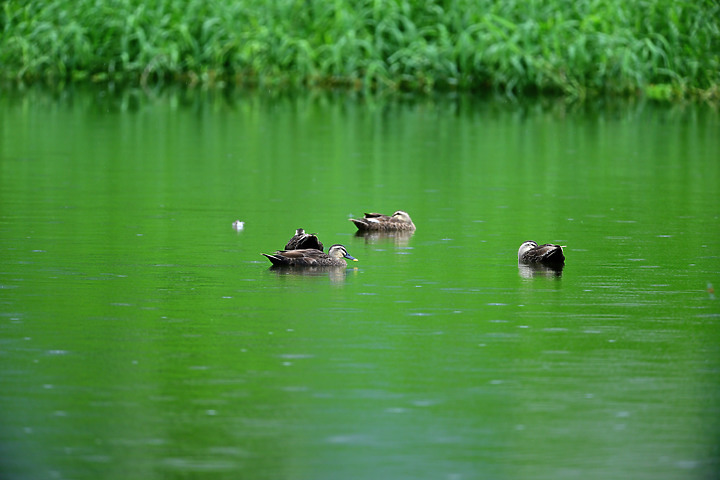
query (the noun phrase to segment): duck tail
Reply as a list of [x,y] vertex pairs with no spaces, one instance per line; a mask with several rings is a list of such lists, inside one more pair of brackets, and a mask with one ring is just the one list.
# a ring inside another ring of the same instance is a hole
[[358,230],[367,230],[368,226],[367,222],[361,219],[348,219],[354,223]]
[[262,255],[266,257],[270,260],[273,265],[284,265],[286,261],[287,260],[282,257],[277,255],[269,254],[262,253]]
[[561,246],[555,246],[558,247],[549,251],[543,260],[549,263],[555,263],[560,264],[564,263],[565,259]]

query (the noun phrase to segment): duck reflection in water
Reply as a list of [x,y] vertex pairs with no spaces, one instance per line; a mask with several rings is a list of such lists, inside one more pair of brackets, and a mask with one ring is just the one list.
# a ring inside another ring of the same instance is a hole
[[340,266],[327,266],[307,267],[299,268],[295,267],[277,266],[273,265],[267,270],[274,272],[280,277],[286,276],[299,277],[322,277],[327,276],[331,283],[343,283],[346,279],[348,271],[356,271],[357,268],[348,269],[348,268]]
[[414,235],[414,231],[374,231],[360,230],[355,233],[355,237],[359,237],[364,239],[366,244],[391,243],[397,246],[404,247],[408,246],[410,238]]
[[558,265],[554,266],[538,264],[526,264],[518,263],[518,269],[520,277],[530,279],[536,277],[550,277],[548,278],[556,277],[558,278],[562,276],[564,265]]

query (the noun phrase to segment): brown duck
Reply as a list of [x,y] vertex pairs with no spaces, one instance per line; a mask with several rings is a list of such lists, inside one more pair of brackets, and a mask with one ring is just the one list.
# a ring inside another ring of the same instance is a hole
[[360,231],[414,231],[416,227],[407,212],[398,210],[391,216],[375,213],[365,213],[363,218],[359,219],[350,219]]
[[304,249],[278,251],[273,254],[261,254],[268,258],[274,266],[302,267],[303,266],[347,266],[346,258],[357,262],[357,259],[349,255],[345,247],[339,244],[332,245],[327,254],[317,249],[312,248]]
[[551,244],[538,245],[535,241],[525,241],[520,247],[518,251],[518,259],[519,263],[526,264],[563,265],[565,258],[563,252],[563,246]]
[[314,249],[322,251],[324,249],[323,245],[315,234],[306,234],[303,228],[298,228],[295,234],[285,246],[285,250]]

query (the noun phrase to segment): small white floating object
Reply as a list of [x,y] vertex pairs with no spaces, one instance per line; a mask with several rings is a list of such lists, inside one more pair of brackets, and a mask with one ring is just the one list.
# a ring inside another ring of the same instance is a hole
[[241,232],[244,228],[245,222],[238,220],[237,220],[232,223],[232,225],[233,229],[239,232],[240,230]]

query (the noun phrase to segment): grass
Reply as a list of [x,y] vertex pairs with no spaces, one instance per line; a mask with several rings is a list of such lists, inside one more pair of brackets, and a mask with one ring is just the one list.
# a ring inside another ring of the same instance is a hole
[[548,93],[583,98],[602,95],[645,96],[662,100],[690,98],[716,100],[720,98],[720,4],[714,0],[509,0],[502,2],[486,0],[244,0],[25,0],[0,2],[0,77],[10,81],[59,83],[77,81],[153,84],[168,82],[220,87],[230,84],[261,86],[267,88],[314,87],[341,87],[373,91],[494,90],[509,94]]

